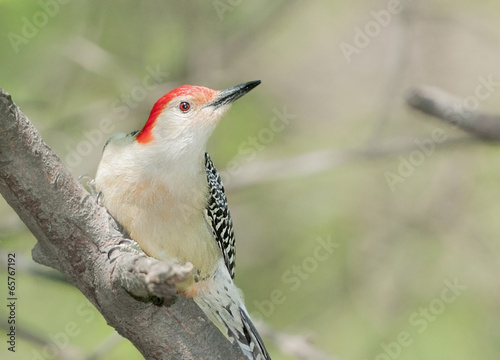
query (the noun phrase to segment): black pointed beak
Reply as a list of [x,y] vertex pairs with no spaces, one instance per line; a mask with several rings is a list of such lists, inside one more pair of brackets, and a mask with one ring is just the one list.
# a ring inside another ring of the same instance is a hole
[[207,106],[212,106],[216,108],[229,104],[235,101],[241,97],[260,84],[262,82],[259,80],[254,80],[256,81],[251,81],[237,85],[221,91],[220,92],[216,99],[206,105]]

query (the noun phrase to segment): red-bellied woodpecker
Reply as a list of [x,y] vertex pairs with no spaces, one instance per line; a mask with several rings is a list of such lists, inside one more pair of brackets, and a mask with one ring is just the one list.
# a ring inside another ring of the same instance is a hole
[[233,283],[235,256],[233,227],[221,179],[205,149],[208,140],[217,124],[233,102],[258,85],[261,81],[251,81],[220,91],[198,86],[185,85],[171,91],[156,102],[142,130],[113,136],[106,145],[96,174],[95,185],[102,203],[146,254],[161,260],[169,260],[183,264],[190,261],[194,267],[193,277],[186,283],[179,286],[179,291],[194,299],[205,313],[232,342],[236,341],[248,359],[271,359],[250,319],[238,289]]

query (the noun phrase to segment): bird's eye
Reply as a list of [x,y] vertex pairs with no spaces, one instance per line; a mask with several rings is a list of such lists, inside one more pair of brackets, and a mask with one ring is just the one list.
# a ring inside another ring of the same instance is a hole
[[190,108],[191,106],[189,102],[181,102],[179,106],[180,110],[184,112],[187,112]]

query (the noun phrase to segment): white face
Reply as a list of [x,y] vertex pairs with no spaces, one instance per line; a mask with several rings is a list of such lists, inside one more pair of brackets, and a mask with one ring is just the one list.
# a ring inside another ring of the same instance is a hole
[[197,159],[204,151],[208,140],[218,122],[229,108],[231,103],[245,94],[259,84],[258,80],[237,85],[227,89],[219,91],[200,86],[184,85],[177,88],[166,94],[156,102],[146,123],[143,128],[136,136],[138,146],[149,144],[150,151],[156,151],[167,158],[174,159],[182,158],[186,161],[189,157]]
[[186,156],[191,157],[198,158],[204,154],[207,142],[213,131],[221,118],[229,108],[230,104],[219,106],[210,106],[210,103],[218,96],[219,91],[202,88],[203,90],[177,96],[170,100],[157,117],[151,130],[153,140],[156,146],[165,151],[164,153],[170,157],[177,158]]
[[220,107],[206,106],[211,100],[200,96],[184,95],[172,99],[159,115],[155,125],[154,134],[158,142],[169,141],[179,141],[187,143],[193,142],[205,144],[221,118],[227,111],[230,106],[229,104]]

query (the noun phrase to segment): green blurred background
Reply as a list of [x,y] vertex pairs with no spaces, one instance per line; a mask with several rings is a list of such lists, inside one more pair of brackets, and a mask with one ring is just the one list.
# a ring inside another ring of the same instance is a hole
[[[409,87],[422,84],[435,85],[468,100],[486,78],[500,82],[500,4],[497,0],[347,1],[245,1],[241,0],[191,1],[26,1],[0,0],[0,86],[8,91],[75,176],[95,173],[104,142],[114,133],[140,129],[156,99],[184,82],[221,89],[249,80],[262,79],[261,85],[236,103],[215,132],[208,146],[211,157],[224,175],[237,238],[237,285],[243,289],[249,311],[279,332],[308,336],[318,349],[341,360],[498,359],[500,351],[500,235],[499,152],[497,145],[471,141],[418,154],[414,142],[431,138],[433,131],[442,129],[448,139],[466,137],[461,131],[409,109],[404,102]],[[84,359],[97,351],[101,359],[142,359],[128,341],[113,338],[113,330],[73,286],[35,274],[42,268],[29,258],[36,241],[2,198],[0,202],[0,246],[4,263],[9,251],[18,255],[17,288],[18,340],[15,354],[8,352],[4,334],[0,351],[1,359]],[[478,104],[479,110],[500,114],[498,83]],[[7,311],[6,266],[2,266],[0,321],[6,327]],[[387,156],[352,157],[357,150],[388,148],[399,143]],[[293,359],[266,337],[273,359]],[[391,187],[385,175],[403,170],[402,181]],[[404,173],[405,161],[417,164]],[[325,167],[324,152],[334,157]],[[284,111],[287,115],[284,124],[276,120]]]

